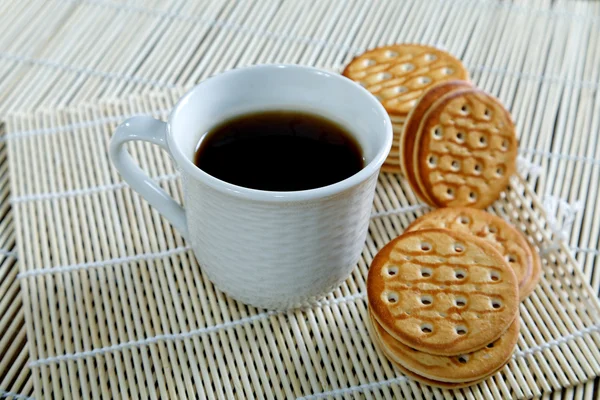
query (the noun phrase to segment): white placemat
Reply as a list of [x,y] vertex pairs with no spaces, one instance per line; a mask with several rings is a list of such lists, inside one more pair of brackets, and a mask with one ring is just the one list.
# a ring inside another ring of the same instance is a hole
[[[373,254],[426,210],[399,175],[381,174],[367,242],[358,267],[342,286],[312,308],[285,313],[268,312],[243,305],[218,292],[204,276],[188,246],[172,227],[122,182],[108,160],[107,145],[117,122],[133,114],[149,114],[163,118],[180,93],[172,92],[98,105],[12,117],[7,120],[12,190],[31,362],[37,398],[86,398],[101,394],[112,397],[203,397],[272,398],[344,396],[430,398],[451,394],[416,383],[395,371],[372,344],[366,329],[365,277]],[[544,273],[538,288],[521,306],[522,328],[517,350],[508,366],[484,383],[458,392],[479,398],[530,397],[587,381],[600,373],[600,304],[575,263],[564,242],[553,235],[540,201],[522,179],[515,178],[507,195],[492,208],[527,233],[544,256]],[[138,143],[131,148],[135,159],[177,199],[182,199],[178,174],[167,155],[154,146]]]

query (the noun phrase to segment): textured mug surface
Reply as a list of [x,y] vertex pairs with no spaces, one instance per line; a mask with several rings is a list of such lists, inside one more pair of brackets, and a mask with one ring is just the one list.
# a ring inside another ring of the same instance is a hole
[[[378,172],[391,147],[392,129],[389,118],[380,103],[362,87],[341,76],[307,67],[287,65],[264,65],[229,71],[202,82],[182,98],[175,107],[166,123],[146,117],[135,117],[120,125],[111,142],[111,158],[124,179],[164,215],[190,242],[201,267],[217,287],[236,299],[258,307],[280,309],[300,306],[324,295],[347,278],[359,258],[366,238]],[[329,118],[347,128],[359,142],[365,158],[365,167],[355,175],[332,185],[310,190],[291,192],[274,192],[249,189],[226,183],[203,172],[192,163],[196,147],[202,135],[219,123],[236,115],[270,109],[283,109],[313,112]],[[145,140],[159,145],[169,152],[182,173],[185,210],[171,199],[134,164],[123,145],[130,140]]]

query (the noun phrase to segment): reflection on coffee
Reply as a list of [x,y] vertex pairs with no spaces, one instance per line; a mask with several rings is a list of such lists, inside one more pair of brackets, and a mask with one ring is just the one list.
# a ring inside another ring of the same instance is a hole
[[272,191],[295,191],[312,189],[329,185],[345,179],[360,171],[365,166],[362,150],[352,135],[344,128],[336,123],[318,115],[295,111],[264,111],[256,113],[242,115],[226,121],[215,127],[203,135],[197,147],[194,162],[199,168],[212,176],[229,183],[253,189]]

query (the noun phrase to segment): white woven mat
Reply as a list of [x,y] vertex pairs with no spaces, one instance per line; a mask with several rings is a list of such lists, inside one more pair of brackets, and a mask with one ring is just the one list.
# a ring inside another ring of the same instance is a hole
[[[598,42],[600,21],[600,2],[559,0],[520,0],[498,2],[494,0],[423,1],[309,0],[234,1],[132,0],[7,0],[0,2],[0,118],[10,112],[55,107],[179,86],[188,86],[223,69],[260,62],[286,62],[307,64],[334,69],[348,61],[354,53],[378,44],[411,41],[441,45],[464,59],[476,84],[499,96],[513,111],[522,138],[522,157],[540,167],[543,176],[534,187],[547,208],[551,227],[562,233],[597,294],[600,290],[599,246],[600,240],[600,90],[600,46]],[[0,226],[0,396],[9,391],[26,399],[32,394],[33,382],[26,364],[29,357],[15,258],[13,225],[9,202],[8,175],[0,174],[2,220]],[[592,383],[556,394],[568,398],[596,398]],[[0,171],[7,171],[6,154],[0,141]]]
[[[264,312],[234,301],[216,290],[201,271],[188,247],[170,225],[122,182],[108,160],[107,145],[117,122],[132,114],[150,114],[163,118],[180,93],[174,92],[67,110],[12,117],[7,120],[9,159],[25,312],[36,398],[86,398],[96,396],[147,398],[215,397],[230,398],[354,397],[379,398],[428,398],[457,395],[478,398],[529,397],[586,381],[600,374],[600,303],[576,266],[565,244],[552,235],[539,199],[516,177],[504,200],[496,202],[493,210],[527,231],[544,255],[544,275],[536,292],[521,305],[522,334],[512,362],[498,374],[478,386],[453,393],[422,386],[397,373],[374,348],[366,330],[365,276],[373,254],[426,210],[399,176],[385,173],[379,180],[369,235],[360,263],[345,284],[313,308],[287,313]],[[166,154],[148,144],[136,144],[132,149],[135,159],[177,199],[182,199],[178,175]]]
[[21,289],[17,277],[18,271],[16,245],[13,216],[10,203],[10,190],[9,169],[6,144],[3,140],[5,133],[5,124],[0,121],[0,398],[7,391],[28,396],[33,390],[33,383],[27,363],[29,358],[25,324],[25,315],[22,305]]
[[566,238],[594,289],[600,293],[599,245],[600,241],[600,145],[600,38],[600,2],[563,0],[455,0],[377,0],[194,0],[6,0],[0,3],[0,24],[4,31],[0,38],[0,116],[13,112],[58,107],[177,87],[187,87],[220,71],[244,65],[269,62],[296,63],[336,69],[367,48],[382,44],[407,41],[433,44],[446,48],[464,61],[475,83],[503,100],[515,117],[522,141],[522,156],[541,166],[546,176],[535,189],[544,200],[562,210],[579,209]]

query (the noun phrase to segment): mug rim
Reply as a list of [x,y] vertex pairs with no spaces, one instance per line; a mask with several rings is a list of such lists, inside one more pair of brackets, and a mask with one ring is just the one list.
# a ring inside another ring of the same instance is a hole
[[[178,166],[191,176],[222,192],[251,200],[277,202],[292,202],[313,200],[331,196],[347,190],[359,184],[364,181],[379,169],[387,157],[392,146],[393,134],[391,121],[387,112],[381,103],[366,89],[357,83],[342,75],[313,67],[290,64],[262,64],[233,69],[217,74],[198,84],[184,94],[179,100],[169,115],[167,127],[167,140],[168,146],[175,159]],[[385,129],[387,134],[383,144],[371,161],[355,174],[345,179],[329,185],[306,190],[294,191],[269,191],[249,188],[226,182],[207,173],[195,165],[176,144],[172,130],[173,122],[181,108],[196,91],[200,90],[205,82],[220,77],[244,73],[254,69],[287,69],[309,71],[342,81],[346,84],[353,85],[355,89],[368,96],[370,101],[379,112],[384,121]]]

